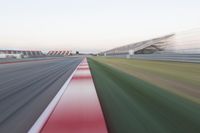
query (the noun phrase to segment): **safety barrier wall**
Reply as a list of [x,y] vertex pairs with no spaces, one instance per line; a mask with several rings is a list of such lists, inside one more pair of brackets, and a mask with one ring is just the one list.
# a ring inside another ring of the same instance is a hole
[[0,50],[0,54],[2,58],[13,57],[19,58],[28,57],[41,57],[45,55],[41,52],[43,51],[39,51],[25,50]]
[[49,56],[66,56],[70,55],[71,51],[67,50],[62,50],[58,51],[50,51],[46,54]]

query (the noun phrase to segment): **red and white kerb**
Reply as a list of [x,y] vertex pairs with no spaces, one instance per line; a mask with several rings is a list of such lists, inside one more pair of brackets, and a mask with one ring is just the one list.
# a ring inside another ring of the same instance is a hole
[[93,81],[88,64],[86,59],[84,59],[75,72],[66,90],[57,104],[54,110],[50,116],[41,130],[42,133],[108,133],[107,129],[102,111],[96,91],[94,85]]

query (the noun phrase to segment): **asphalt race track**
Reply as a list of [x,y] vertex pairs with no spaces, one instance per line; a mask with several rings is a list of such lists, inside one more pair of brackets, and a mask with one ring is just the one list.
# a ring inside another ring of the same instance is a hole
[[70,57],[72,58],[62,58],[49,60],[35,61],[18,63],[8,64],[0,64],[0,131],[8,133],[20,133],[27,132],[37,119],[47,106],[52,99],[56,94],[68,78],[75,69],[80,62],[81,62],[82,58],[76,58]]

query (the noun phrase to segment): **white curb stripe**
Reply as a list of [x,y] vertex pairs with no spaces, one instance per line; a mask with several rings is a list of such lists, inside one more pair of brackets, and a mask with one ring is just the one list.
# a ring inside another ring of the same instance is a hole
[[53,99],[49,104],[47,107],[39,117],[32,127],[30,129],[28,132],[29,133],[39,133],[42,128],[47,120],[48,120],[49,117],[53,111],[56,105],[57,104],[64,93],[68,85],[71,80],[77,69],[80,64],[79,64],[74,71],[70,76],[68,79],[61,88]]

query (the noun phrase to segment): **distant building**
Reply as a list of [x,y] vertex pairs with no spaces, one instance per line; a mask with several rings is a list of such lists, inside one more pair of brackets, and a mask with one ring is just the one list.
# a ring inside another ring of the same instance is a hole
[[45,55],[40,51],[35,51],[21,50],[0,50],[0,58],[24,58],[37,57],[41,57]]

